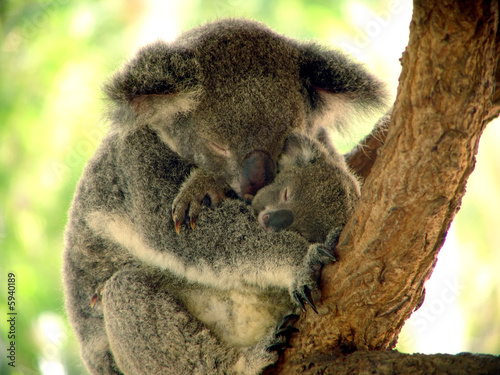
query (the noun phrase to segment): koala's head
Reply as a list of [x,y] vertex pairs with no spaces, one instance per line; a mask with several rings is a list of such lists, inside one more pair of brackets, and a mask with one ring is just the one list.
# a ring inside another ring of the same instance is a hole
[[159,41],[143,48],[106,84],[105,91],[113,105],[111,117],[123,132],[146,126],[152,128],[171,149],[187,160],[227,182],[240,197],[251,199],[259,189],[271,182],[276,175],[277,161],[286,138],[294,129],[313,133],[315,127],[325,121],[330,121],[332,113],[342,114],[347,107],[372,107],[382,106],[384,98],[382,85],[359,65],[352,62],[339,52],[325,50],[314,44],[293,41],[275,33],[260,23],[242,20],[222,20],[187,31],[172,43]]
[[286,139],[283,152],[279,162],[279,171],[273,183],[259,190],[252,202],[252,206],[258,216],[259,225],[270,231],[277,231],[285,229],[297,232],[307,239],[312,242],[324,242],[330,230],[337,227],[343,227],[352,214],[360,194],[358,181],[347,169],[342,157],[333,151],[329,152],[318,142],[299,134],[292,134]]

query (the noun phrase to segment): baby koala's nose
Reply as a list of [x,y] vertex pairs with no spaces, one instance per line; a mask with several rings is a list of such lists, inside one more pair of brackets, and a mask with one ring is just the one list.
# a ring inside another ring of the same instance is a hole
[[293,212],[289,210],[283,209],[267,211],[262,212],[259,216],[259,223],[265,228],[269,230],[278,231],[288,228],[293,223],[294,219]]

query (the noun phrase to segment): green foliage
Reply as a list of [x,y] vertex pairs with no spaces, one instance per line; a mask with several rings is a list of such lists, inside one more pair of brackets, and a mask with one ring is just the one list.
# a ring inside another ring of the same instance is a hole
[[[70,4],[64,1],[47,3],[9,3],[4,17],[0,75],[0,232],[2,288],[0,310],[2,320],[7,316],[5,292],[7,271],[16,274],[16,369],[8,367],[3,354],[0,360],[0,373],[36,374],[43,361],[65,364],[67,371],[72,374],[83,373],[73,339],[65,323],[60,269],[64,226],[75,186],[84,164],[92,153],[105,130],[99,114],[102,110],[100,87],[102,80],[113,68],[109,63],[121,59],[126,46],[121,43],[125,20],[124,11],[109,4],[91,3]],[[7,340],[6,325],[0,324],[2,348]],[[51,332],[43,332],[48,321],[52,323]],[[68,345],[74,347],[66,351]]]

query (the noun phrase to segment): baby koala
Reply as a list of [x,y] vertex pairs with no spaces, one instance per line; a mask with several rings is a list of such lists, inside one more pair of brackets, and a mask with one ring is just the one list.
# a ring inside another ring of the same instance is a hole
[[338,154],[330,144],[324,134],[318,138],[321,142],[311,139],[299,133],[292,133],[285,142],[284,149],[279,161],[279,171],[273,182],[258,191],[252,202],[252,206],[258,216],[258,221],[261,226],[269,231],[291,230],[299,233],[309,241],[322,243],[339,240],[337,238],[327,238],[329,233],[339,235],[343,227],[353,212],[360,195],[360,185],[355,176],[349,171],[342,155]]

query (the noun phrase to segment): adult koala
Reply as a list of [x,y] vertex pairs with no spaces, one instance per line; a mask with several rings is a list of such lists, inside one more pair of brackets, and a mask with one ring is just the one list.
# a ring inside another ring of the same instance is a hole
[[[258,23],[241,20],[221,20],[188,31],[171,44],[159,41],[144,48],[106,83],[105,91],[112,102],[109,114],[114,125],[86,167],[75,194],[66,231],[63,272],[68,316],[79,340],[85,365],[92,374],[227,373],[233,372],[254,374],[277,359],[277,353],[271,350],[280,339],[273,326],[298,303],[310,300],[311,291],[317,290],[317,272],[321,263],[327,260],[318,244],[310,244],[296,232],[267,233],[260,228],[250,208],[242,200],[225,200],[214,210],[203,209],[199,202],[207,193],[215,204],[223,198],[211,192],[227,185],[238,195],[248,200],[261,188],[272,181],[276,173],[276,163],[286,138],[294,130],[314,136],[327,122],[342,122],[347,109],[355,112],[381,107],[385,98],[381,84],[361,67],[338,52],[323,49],[314,44],[296,42],[279,35]],[[192,227],[197,218],[196,230],[179,227],[189,206]],[[101,302],[94,305],[97,295],[102,295]]]

